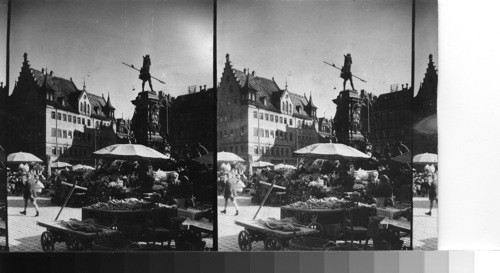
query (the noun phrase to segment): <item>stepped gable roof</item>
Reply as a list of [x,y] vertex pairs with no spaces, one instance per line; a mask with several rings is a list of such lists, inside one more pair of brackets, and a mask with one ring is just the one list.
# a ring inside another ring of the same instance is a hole
[[381,109],[392,109],[402,107],[411,107],[411,103],[413,95],[412,89],[405,89],[403,90],[389,93],[381,94],[376,100],[373,106],[374,111]]
[[[78,99],[83,91],[78,89],[72,81],[63,78],[52,76],[49,74],[45,74],[38,70],[30,68],[31,72],[35,81],[39,87],[43,87],[46,83],[47,89],[54,91],[56,101],[48,102],[47,103],[61,109],[73,112],[78,113]],[[106,105],[106,101],[101,97],[86,91],[91,107],[91,116],[98,118],[105,119],[107,118],[102,109]]]
[[[244,87],[248,84],[249,89],[257,91],[257,100],[255,103],[256,106],[260,108],[280,113],[280,100],[281,96],[285,90],[280,89],[274,80],[256,76],[252,76],[251,74],[247,74],[237,69],[232,69],[233,72],[240,86],[240,87]],[[306,119],[311,119],[304,111],[301,115],[297,110],[296,107],[301,106],[302,110],[308,104],[308,100],[303,96],[288,91],[291,99],[294,106],[294,116]],[[263,102],[263,98],[267,99],[267,103],[266,106]]]

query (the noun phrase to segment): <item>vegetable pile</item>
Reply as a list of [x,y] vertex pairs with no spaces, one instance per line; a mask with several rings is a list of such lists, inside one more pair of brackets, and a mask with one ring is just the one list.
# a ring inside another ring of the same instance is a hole
[[150,209],[156,206],[152,203],[147,201],[141,200],[139,200],[135,198],[127,198],[129,199],[124,199],[120,200],[114,199],[110,200],[107,202],[100,202],[89,206],[89,208],[103,210],[117,211],[118,210],[133,210]]
[[303,209],[329,210],[338,209],[345,207],[348,203],[347,201],[340,200],[334,197],[329,197],[331,198],[324,198],[320,199],[312,198],[306,201],[300,201],[290,204],[289,206],[294,208]]

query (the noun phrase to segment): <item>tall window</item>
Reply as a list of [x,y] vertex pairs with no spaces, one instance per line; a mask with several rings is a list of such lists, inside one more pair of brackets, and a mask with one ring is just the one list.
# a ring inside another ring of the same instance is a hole
[[270,117],[270,121],[273,122],[274,122],[274,115],[271,114]]
[[258,154],[259,152],[259,147],[258,146],[254,146],[254,154]]
[[62,137],[62,130],[61,129],[57,129],[57,133],[58,137]]
[[268,121],[269,121],[269,114],[266,113],[265,116],[265,120]]
[[51,137],[56,137],[57,135],[57,133],[56,128],[51,128]]
[[67,121],[67,115],[65,114],[63,114],[63,121]]
[[67,138],[67,130],[63,130],[63,138]]
[[255,128],[254,126],[254,136],[256,136],[257,138],[258,134],[258,128]]
[[265,137],[269,138],[269,130],[266,129],[265,132]]
[[56,118],[55,111],[52,111],[51,114],[51,118],[54,119]]
[[61,113],[57,113],[57,119],[60,120],[61,120]]

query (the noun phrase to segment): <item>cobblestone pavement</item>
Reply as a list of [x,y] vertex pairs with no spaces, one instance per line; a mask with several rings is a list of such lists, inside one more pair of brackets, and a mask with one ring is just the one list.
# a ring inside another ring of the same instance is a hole
[[[24,200],[20,197],[8,197],[8,224],[9,250],[13,252],[36,252],[43,251],[41,247],[40,240],[41,235],[46,229],[36,224],[37,221],[50,223],[50,222],[54,221],[60,209],[60,206],[55,206],[50,203],[50,198],[43,197],[36,199],[39,206],[40,216],[34,218],[35,212],[34,208],[30,203],[27,210],[27,215],[23,215],[18,212],[23,211]],[[81,220],[81,209],[77,208],[65,208],[58,219],[63,220],[67,220],[73,218]],[[64,243],[55,244],[55,251],[67,251],[66,247]]]
[[[234,224],[234,220],[249,220],[253,218],[259,206],[250,202],[250,197],[241,197],[237,200],[240,207],[239,215],[234,217],[235,209],[231,202],[229,202],[227,215],[219,212],[223,209],[224,201],[223,196],[218,196],[218,239],[219,251],[240,251],[237,239],[238,233],[244,228]],[[437,250],[437,209],[433,209],[432,216],[424,215],[428,210],[428,198],[414,198],[414,234],[413,245],[415,250]],[[265,219],[269,217],[280,218],[280,208],[264,206],[259,213],[256,219]],[[263,242],[252,243],[252,251],[264,251],[264,247]]]
[[424,197],[417,197],[413,199],[413,220],[414,218],[413,227],[413,243],[414,249],[419,250],[437,250],[438,236],[438,211],[436,203],[434,203],[434,207],[432,211],[432,217],[424,214],[429,211],[429,199]]

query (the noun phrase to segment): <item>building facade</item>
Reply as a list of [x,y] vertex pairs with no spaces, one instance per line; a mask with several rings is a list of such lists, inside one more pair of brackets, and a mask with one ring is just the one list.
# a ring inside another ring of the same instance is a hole
[[382,94],[374,100],[370,119],[371,127],[369,140],[372,146],[373,150],[382,153],[385,151],[388,143],[391,147],[400,141],[409,148],[412,140],[412,132],[411,127],[413,114],[412,109],[413,89],[407,86],[402,86],[401,90],[395,91],[388,93]]
[[170,138],[169,143],[173,152],[180,153],[186,146],[191,146],[199,143],[210,152],[215,151],[215,121],[216,117],[215,100],[215,88],[206,89],[206,85],[200,88],[197,92],[195,88],[191,93],[179,96],[172,100],[172,115],[170,132]]
[[[432,54],[430,54],[428,65],[425,75],[418,92],[414,100],[414,107],[415,111],[414,120],[414,124],[424,119],[437,115],[437,98],[438,76],[436,67],[435,67]],[[425,153],[423,152],[437,153],[438,143],[438,138],[437,133],[433,134],[415,134],[413,146],[416,153]]]
[[87,91],[84,85],[82,90],[78,89],[71,79],[65,79],[55,76],[53,72],[42,69],[41,71],[31,68],[25,52],[21,71],[12,93],[8,99],[8,108],[9,116],[8,123],[9,129],[7,143],[9,153],[22,151],[32,153],[47,162],[63,161],[73,164],[89,164],[93,165],[95,161],[91,157],[92,152],[115,143],[116,142],[114,109],[109,96],[105,100],[104,95],[98,96]]
[[313,103],[311,94],[308,99],[304,96],[290,92],[286,85],[284,89],[280,88],[274,80],[256,76],[254,72],[245,69],[241,71],[234,68],[227,53],[225,66],[217,90],[217,150],[235,153],[245,159],[247,164],[262,160],[276,164],[279,163],[296,164],[298,160],[291,156],[294,151],[305,146],[318,142],[318,120],[316,114],[317,108]]

